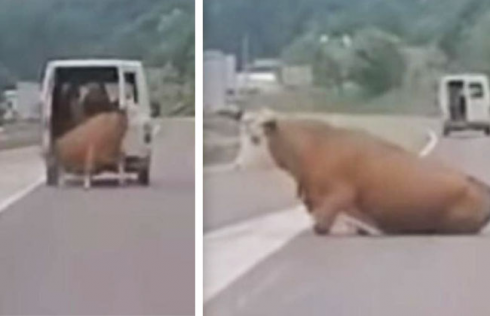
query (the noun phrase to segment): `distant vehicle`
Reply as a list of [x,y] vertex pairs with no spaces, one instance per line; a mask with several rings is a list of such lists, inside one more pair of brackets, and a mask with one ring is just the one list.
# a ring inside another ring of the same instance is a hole
[[444,121],[443,126],[443,135],[447,136],[453,131],[466,130],[471,129],[484,131],[485,135],[490,135],[490,95],[489,82],[487,76],[482,74],[462,74],[458,75],[451,75],[442,77],[439,83],[438,102],[442,112]]
[[17,91],[13,90],[6,90],[4,93],[5,103],[3,104],[2,119],[5,122],[11,122],[15,120],[17,116],[17,110],[16,112],[18,101],[18,96]]
[[150,180],[150,165],[152,145],[152,138],[151,109],[146,80],[142,63],[138,61],[103,59],[101,60],[59,60],[49,62],[46,67],[42,85],[42,119],[43,123],[42,142],[42,149],[46,165],[46,176],[48,185],[55,185],[58,181],[58,168],[53,150],[54,140],[62,134],[61,128],[66,124],[58,121],[74,121],[77,110],[62,101],[63,92],[76,87],[76,95],[82,98],[87,92],[87,86],[95,83],[102,86],[107,93],[111,102],[115,102],[119,108],[125,108],[128,114],[129,126],[123,144],[123,148],[125,155],[125,171],[137,174],[139,182],[144,185],[148,185]]

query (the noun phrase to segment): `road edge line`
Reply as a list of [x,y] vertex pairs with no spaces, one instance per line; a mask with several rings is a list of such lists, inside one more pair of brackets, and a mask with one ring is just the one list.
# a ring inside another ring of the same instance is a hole
[[[204,234],[204,250],[208,249],[208,254],[205,258],[204,266],[205,268],[205,275],[214,272],[222,277],[210,283],[204,281],[204,294],[203,303],[207,303],[224,291],[234,282],[239,279],[261,262],[280,249],[308,227],[310,226],[310,219],[301,204],[296,206],[276,212],[269,213],[214,230]],[[237,243],[251,251],[241,252],[241,255],[227,251],[222,251],[218,256],[210,256],[209,252],[220,247],[212,244],[213,242],[222,244],[221,247],[231,247],[229,242],[234,240],[233,248]],[[291,228],[289,224],[291,221],[304,223]],[[274,237],[268,240],[264,240],[264,232]],[[227,273],[223,273],[225,269],[223,265],[228,265]],[[216,264],[216,257],[221,264]],[[262,236],[262,238],[257,238],[257,236]],[[269,229],[272,225],[273,229]]]
[[439,139],[436,133],[431,129],[430,128],[427,132],[428,134],[429,140],[422,150],[419,152],[419,156],[422,157],[424,157],[430,154],[437,144],[439,140]]
[[219,164],[206,167],[203,169],[203,173],[214,173],[227,172],[232,171],[237,169],[235,164],[233,163],[226,163],[224,164]]
[[4,200],[5,201],[0,202],[0,214],[4,213],[3,212],[29,194],[33,191],[43,183],[45,182],[45,177],[41,175],[38,179],[33,182],[22,189],[19,190]]

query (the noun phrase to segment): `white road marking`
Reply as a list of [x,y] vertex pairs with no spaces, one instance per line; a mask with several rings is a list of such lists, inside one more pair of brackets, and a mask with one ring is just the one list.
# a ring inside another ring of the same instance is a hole
[[46,177],[42,176],[35,181],[24,188],[18,191],[5,200],[0,202],[0,214],[2,213],[8,208],[26,196],[33,191],[39,186],[45,182],[45,178]]
[[235,280],[242,276],[255,265],[285,245],[295,236],[311,225],[311,221],[302,205],[289,210],[276,212],[208,233],[204,238],[204,302],[208,301],[219,293]]
[[[311,221],[304,207],[300,205],[288,210],[280,211],[257,217],[207,233],[204,237],[204,302],[206,303],[227,288],[230,284],[244,275],[254,267],[286,245],[290,241],[303,231],[311,228]],[[344,234],[354,226],[362,228],[374,235],[380,235],[378,231],[342,213],[336,221],[338,229],[332,234]],[[438,137],[434,131],[428,130],[429,141],[419,153],[421,157],[427,156],[437,145]],[[230,165],[215,166],[211,170],[206,167],[207,171],[230,170]]]
[[429,140],[428,142],[421,151],[420,150],[419,156],[424,157],[431,153],[433,149],[434,149],[438,142],[438,138],[436,133],[432,130],[430,129],[428,132]]
[[4,150],[0,151],[0,167],[2,174],[0,181],[0,214],[12,205],[30,193],[44,181],[43,171],[44,169],[39,146],[29,146],[20,148]]

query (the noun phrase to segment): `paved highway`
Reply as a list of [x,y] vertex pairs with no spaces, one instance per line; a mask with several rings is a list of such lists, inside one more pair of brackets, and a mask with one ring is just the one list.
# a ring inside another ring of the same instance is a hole
[[[84,191],[77,183],[61,189],[41,185],[15,203],[2,210],[0,217],[0,314],[99,314],[111,314],[194,315],[194,121],[183,122],[165,121],[157,135],[152,170],[153,184],[147,189],[131,183],[128,187],[119,187],[110,181],[99,182],[91,191]],[[31,149],[24,154],[17,151],[17,155],[29,155],[26,161],[39,161]],[[5,158],[3,167],[13,158]],[[40,174],[31,174],[31,178],[36,179]],[[8,187],[5,182],[0,188]]]
[[[234,215],[236,222],[220,228],[206,236],[205,254],[209,255],[205,260],[205,312],[206,316],[303,315],[367,316],[372,315],[490,315],[490,236],[442,237],[318,237],[311,233],[309,223],[299,210],[276,212],[276,218],[271,217],[272,209],[266,210],[269,202],[262,203],[246,198],[240,199],[241,192],[231,196],[223,195],[224,199],[242,209],[248,209],[247,214]],[[441,140],[430,155],[472,174],[490,183],[490,139],[477,134],[455,135],[450,138]],[[259,191],[263,188],[269,192],[274,184],[257,177],[241,183],[242,190],[246,192],[252,188]],[[279,198],[286,194],[285,189],[279,189],[276,198],[292,206],[296,203],[290,194],[288,199]],[[213,217],[224,219],[225,209],[215,211]],[[221,263],[220,270],[212,270],[217,261]],[[223,258],[234,264],[228,266]],[[248,215],[252,220],[245,221]]]
[[285,173],[277,170],[267,170],[261,169],[251,170],[244,169],[240,170],[211,172],[205,172],[203,182],[204,192],[204,225],[205,233],[243,220],[249,219],[255,216],[264,214],[289,207],[297,203],[294,194],[295,190],[294,183]]

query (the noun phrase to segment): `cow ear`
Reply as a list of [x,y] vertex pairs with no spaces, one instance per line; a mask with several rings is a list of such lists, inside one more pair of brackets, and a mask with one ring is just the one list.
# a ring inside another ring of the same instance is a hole
[[269,133],[275,131],[277,128],[277,120],[273,119],[272,119],[263,123],[263,127],[264,127],[266,133]]

